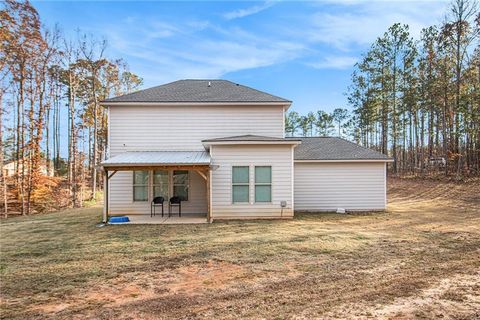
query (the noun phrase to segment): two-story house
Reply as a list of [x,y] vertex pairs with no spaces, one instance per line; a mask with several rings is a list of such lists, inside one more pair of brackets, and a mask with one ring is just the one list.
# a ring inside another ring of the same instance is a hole
[[329,137],[285,138],[284,117],[292,102],[282,98],[225,80],[181,80],[106,100],[101,103],[108,110],[108,157],[102,164],[107,176],[104,221],[111,215],[150,215],[150,205],[153,198],[160,196],[167,202],[173,196],[181,199],[182,213],[201,216],[210,222],[215,219],[273,218],[292,218],[295,211],[334,211],[340,208],[350,211],[384,210],[386,205],[386,163],[392,160],[384,155],[339,138]]

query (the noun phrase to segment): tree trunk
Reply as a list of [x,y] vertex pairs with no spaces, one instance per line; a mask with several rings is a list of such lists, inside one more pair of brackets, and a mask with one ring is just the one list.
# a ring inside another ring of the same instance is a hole
[[92,178],[91,185],[92,191],[91,200],[94,200],[96,196],[97,178],[97,171],[96,167],[97,155],[97,143],[98,127],[97,129],[98,123],[98,114],[97,105],[96,88],[95,83],[96,75],[96,71],[94,71],[93,74],[93,81],[92,86],[94,105],[94,121],[93,144],[93,149],[92,174],[91,172]]
[[4,209],[3,212],[6,219],[8,215],[8,203],[7,190],[6,175],[4,175],[4,171],[3,169],[4,165],[4,161],[3,132],[3,89],[0,88],[0,178],[2,183],[3,205]]

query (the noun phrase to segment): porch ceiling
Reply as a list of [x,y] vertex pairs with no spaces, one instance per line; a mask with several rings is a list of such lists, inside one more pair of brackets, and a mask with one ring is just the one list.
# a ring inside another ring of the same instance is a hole
[[151,167],[162,167],[189,166],[193,167],[210,165],[210,156],[208,152],[202,151],[137,151],[133,152],[125,152],[114,156],[102,162],[101,166],[105,168],[110,168],[118,171],[120,168]]

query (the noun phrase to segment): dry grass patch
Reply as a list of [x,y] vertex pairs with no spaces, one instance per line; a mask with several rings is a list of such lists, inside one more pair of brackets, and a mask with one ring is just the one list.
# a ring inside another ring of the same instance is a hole
[[409,180],[392,180],[390,184],[390,203],[388,213],[353,215],[321,214],[301,214],[291,221],[237,221],[207,225],[139,225],[95,227],[100,218],[100,208],[73,210],[39,216],[3,220],[0,226],[1,317],[7,319],[123,319],[222,318],[227,319],[250,318],[394,318],[402,319],[438,317],[472,319],[479,318],[480,258],[480,202],[477,191],[478,181],[461,183]]

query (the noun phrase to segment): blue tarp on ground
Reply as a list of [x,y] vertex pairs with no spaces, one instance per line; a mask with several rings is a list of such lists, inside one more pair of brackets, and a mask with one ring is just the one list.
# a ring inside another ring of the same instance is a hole
[[116,216],[114,217],[110,217],[109,222],[110,223],[123,223],[128,222],[130,221],[128,217],[126,216]]

